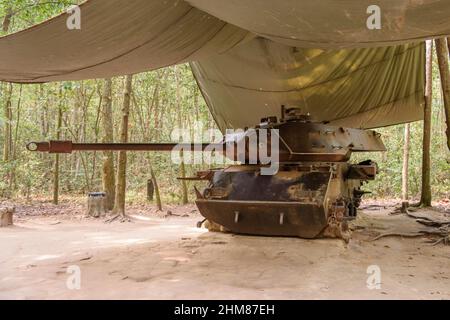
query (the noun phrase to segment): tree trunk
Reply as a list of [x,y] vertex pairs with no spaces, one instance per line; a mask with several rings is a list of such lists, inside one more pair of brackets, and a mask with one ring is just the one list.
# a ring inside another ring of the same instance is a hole
[[432,57],[433,41],[426,41],[426,76],[425,99],[424,115],[423,136],[422,173],[422,177],[421,194],[420,205],[428,207],[431,206],[432,197],[431,193],[430,172],[430,161],[431,132],[432,110]]
[[[99,137],[100,133],[100,121],[103,104],[103,96],[104,95],[100,94],[99,100],[96,111],[96,115],[93,129],[94,129],[95,140],[94,138],[95,143],[98,143],[100,139]],[[92,186],[95,185],[95,179],[97,175],[97,153],[95,150],[93,154],[92,166],[92,170],[90,178],[90,183],[88,183]],[[105,195],[104,204],[105,205],[106,205],[106,197]],[[105,208],[105,210],[109,210],[106,207]]]
[[12,141],[12,102],[13,84],[9,83],[6,90],[6,100],[4,112],[4,122],[5,120],[4,129],[4,138],[3,159],[4,162],[9,162],[11,156],[12,146],[11,147]]
[[[112,151],[103,152],[102,181],[104,191],[106,195],[105,205],[107,210],[111,210],[114,208],[115,196],[115,187],[114,164],[114,156]],[[112,143],[114,139],[113,134],[112,99],[112,79],[104,79],[104,87],[102,100],[103,102],[102,110],[103,116],[102,118],[103,122],[103,130],[104,134],[102,140],[103,143]]]
[[[11,126],[12,118],[12,99],[13,85],[10,83],[6,85],[10,87],[5,89],[6,93],[6,102],[4,112],[5,120],[4,118],[5,123],[4,130],[4,139],[3,160],[4,162],[8,162],[10,160],[11,148],[12,138],[11,140],[12,132]],[[13,14],[12,8],[9,5],[5,10],[6,14],[3,19],[2,28],[4,32],[8,32]]]
[[410,125],[408,122],[406,125],[405,123],[404,136],[404,143],[403,156],[402,179],[402,212],[406,212],[407,207],[409,206],[408,199],[408,176],[409,154],[410,132]]
[[438,60],[441,82],[444,104],[446,119],[446,127],[447,146],[450,151],[450,81],[449,58],[449,52],[448,47],[446,42],[446,38],[435,39],[436,47],[436,51]]
[[[60,159],[60,155],[56,153],[55,158],[54,167],[53,188],[53,204],[57,205],[59,202],[59,172],[60,168],[59,165]],[[60,93],[59,98],[60,99],[58,109],[57,123],[56,140],[60,140],[61,136],[62,118],[62,89],[60,89]]]
[[[180,172],[182,180],[181,179],[182,187],[182,204],[184,205],[188,204],[189,201],[188,196],[188,189],[186,181],[186,180],[183,179],[186,178],[186,174],[185,165],[184,161],[182,159],[180,166]],[[181,153],[181,159],[185,158],[184,157],[184,155],[182,151]]]
[[[125,217],[125,211],[126,177],[127,154],[126,151],[119,151],[119,157],[117,171],[115,198],[115,202],[113,210],[115,214]],[[126,80],[123,103],[122,112],[122,121],[120,137],[120,142],[125,144],[128,140],[128,123],[130,107],[130,103],[132,90],[132,75],[127,75]]]
[[[450,41],[450,37],[448,37],[446,38],[448,51],[450,52]],[[450,57],[450,53],[449,54],[449,59]]]
[[[181,92],[179,74],[179,70],[177,66],[174,67],[176,86],[176,104],[178,115],[178,125],[181,130],[182,125],[181,120],[181,114],[182,110],[181,101]],[[182,192],[182,204],[184,205],[188,203],[188,190],[186,180],[181,180]],[[186,174],[183,152],[180,152],[181,161],[180,168],[180,174],[182,178],[185,178]]]
[[151,165],[150,164],[150,169],[151,179],[153,183],[155,199],[156,200],[156,204],[158,211],[162,211],[162,203],[160,195],[159,187],[157,181],[156,176],[153,169]]
[[[76,90],[75,100],[73,104],[72,111],[72,123],[74,126],[72,138],[76,141],[81,141],[79,133],[81,128],[80,124],[82,120],[80,115],[82,107],[82,102],[80,97],[82,94],[82,89],[80,85]],[[73,153],[70,158],[71,158],[71,170],[74,181],[78,176],[79,163],[80,161],[79,156],[82,156],[77,153]]]
[[11,172],[9,184],[9,188],[11,191],[15,191],[16,187],[16,169],[17,163],[15,162],[17,153],[17,147],[19,132],[19,128],[21,116],[21,106],[23,89],[23,85],[21,83],[20,87],[18,100],[17,105],[15,127],[14,132],[14,136],[11,132],[11,137],[12,141],[10,145],[12,150],[11,151],[11,159],[13,162],[13,164],[11,168]]
[[9,7],[5,9],[6,14],[3,19],[2,28],[3,32],[7,33],[9,30],[10,25],[12,20],[13,15],[13,11],[11,7]]

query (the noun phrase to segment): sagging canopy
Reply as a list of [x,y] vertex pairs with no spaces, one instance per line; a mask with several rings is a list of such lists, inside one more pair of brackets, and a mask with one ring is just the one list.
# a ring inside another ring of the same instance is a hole
[[280,105],[299,106],[304,113],[310,113],[315,120],[328,121],[332,124],[360,128],[373,128],[421,119],[424,95],[424,42],[390,47],[331,50],[293,48],[261,38],[257,38],[243,46],[237,47],[227,54],[192,63],[192,69],[212,113],[221,129],[233,127],[241,128],[250,127],[256,124],[254,120],[273,115],[280,116]]
[[366,27],[367,9],[372,1],[360,0],[324,1],[294,0],[132,0],[89,0],[81,5],[81,30],[68,30],[66,23],[68,15],[64,14],[21,32],[0,38],[0,80],[29,83],[109,77],[141,72],[190,61],[195,76],[211,111],[221,129],[253,126],[262,117],[279,114],[281,104],[299,106],[315,118],[346,126],[368,128],[397,124],[421,119],[424,96],[424,39],[450,34],[450,0],[378,0],[382,18],[382,30],[370,30]]

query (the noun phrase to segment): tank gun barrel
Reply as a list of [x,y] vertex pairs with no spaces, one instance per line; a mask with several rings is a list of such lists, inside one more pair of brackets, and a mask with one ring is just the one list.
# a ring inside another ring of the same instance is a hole
[[259,126],[242,132],[229,133],[224,136],[222,141],[214,144],[204,143],[75,143],[67,141],[32,142],[27,145],[27,150],[32,151],[55,153],[71,153],[75,151],[163,151],[167,152],[176,151],[197,151],[216,152],[233,161],[238,161],[242,163],[255,164],[267,163],[269,156],[271,163],[324,162],[345,162],[349,160],[353,152],[385,151],[386,149],[379,135],[376,131],[339,127],[293,119],[283,123],[273,123],[269,121],[263,127]]
[[71,153],[77,151],[161,151],[170,152],[176,147],[185,150],[200,151],[204,151],[207,146],[214,147],[219,150],[224,145],[220,144],[211,144],[201,143],[197,144],[185,143],[74,143],[71,141],[50,141],[48,142],[31,142],[27,144],[27,148],[29,151],[55,153]]

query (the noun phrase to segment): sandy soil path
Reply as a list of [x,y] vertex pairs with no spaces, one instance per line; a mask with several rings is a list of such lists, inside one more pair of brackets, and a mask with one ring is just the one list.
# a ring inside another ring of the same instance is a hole
[[[57,220],[53,217],[28,219],[20,222],[13,227],[0,229],[0,299],[350,299],[450,299],[450,247],[442,245],[432,247],[422,238],[385,238],[372,242],[368,240],[382,230],[390,230],[402,218],[404,228],[420,228],[415,221],[407,218],[373,213],[361,217],[364,226],[355,231],[349,244],[333,239],[307,240],[288,238],[255,237],[207,232],[194,226],[200,217],[143,218],[133,223],[120,223],[106,224],[100,221],[86,220]],[[81,271],[81,290],[67,289],[67,268],[73,265],[79,266]],[[381,274],[381,289],[369,290],[366,283],[368,277],[367,268],[372,265],[380,266]]]

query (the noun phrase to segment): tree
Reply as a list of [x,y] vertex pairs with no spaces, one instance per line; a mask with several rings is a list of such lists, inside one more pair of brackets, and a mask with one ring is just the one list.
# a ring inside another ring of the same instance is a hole
[[[180,153],[181,162],[180,165],[180,173],[182,180],[181,179],[182,193],[182,203],[183,205],[188,204],[188,189],[186,181],[186,180],[183,179],[186,177],[186,172],[184,160],[184,155],[182,150]],[[181,118],[182,105],[181,104],[181,92],[179,74],[179,70],[177,66],[174,67],[176,86],[176,106],[179,111],[178,116],[178,125],[181,130],[182,125]]]
[[[19,95],[17,103],[16,114],[16,118],[15,125],[14,134],[11,133],[11,140],[12,142],[10,148],[12,149],[11,154],[11,159],[13,162],[13,164],[11,168],[9,186],[10,184],[10,190],[14,190],[16,186],[16,179],[15,181],[16,173],[16,167],[17,165],[15,159],[16,161],[17,151],[17,144],[18,140],[20,123],[21,115],[21,106],[23,89],[23,85],[21,84],[20,83],[19,90]],[[11,126],[11,130],[12,132],[12,128]]]
[[426,76],[425,99],[424,113],[423,132],[423,140],[422,163],[422,173],[421,196],[419,205],[427,207],[431,206],[432,197],[431,193],[430,176],[430,150],[431,142],[432,98],[432,84],[433,78],[432,74],[433,56],[432,52],[433,48],[433,41],[426,41]]
[[11,156],[12,148],[12,103],[13,85],[8,82],[6,92],[6,101],[4,111],[5,124],[4,125],[4,135],[3,158],[3,162],[9,162]]
[[[110,78],[104,80],[104,87],[102,97],[102,114],[103,134],[102,143],[112,143],[114,139],[112,112],[112,79]],[[115,187],[114,164],[114,156],[112,151],[107,151],[103,153],[102,179],[103,189],[106,194],[106,209],[111,211],[114,207],[115,197]]]
[[[448,37],[446,38],[448,51],[450,52],[450,37]],[[450,59],[450,55],[449,53],[449,57]]]
[[3,32],[7,33],[9,30],[9,26],[10,28],[12,18],[14,13],[11,7],[7,7],[5,11],[6,13],[6,15],[4,17],[2,27]]
[[[119,153],[117,170],[116,183],[115,200],[113,212],[116,216],[109,221],[111,221],[117,217],[121,216],[123,220],[127,220],[125,212],[126,179],[127,154],[126,151],[120,151]],[[133,75],[127,75],[125,81],[125,86],[122,109],[122,120],[120,136],[120,142],[125,144],[128,140],[128,125],[129,119],[130,105],[132,90],[132,85]]]
[[187,184],[185,179],[186,177],[186,172],[184,160],[183,161],[184,156],[183,151],[181,151],[180,156],[182,160],[181,161],[180,167],[180,171],[182,187],[182,204],[185,205],[189,203],[188,196],[188,189]]
[[[53,204],[57,205],[59,202],[59,180],[60,160],[60,156],[59,154],[55,154],[54,170],[53,185]],[[60,140],[61,136],[62,118],[63,113],[62,106],[62,88],[61,86],[59,93],[58,113],[57,117],[56,140]]]
[[450,81],[449,58],[449,50],[446,42],[446,38],[435,39],[437,57],[439,66],[440,75],[442,91],[443,98],[444,102],[444,106],[446,118],[446,123],[447,127],[446,131],[447,145],[450,151]]
[[[5,123],[4,128],[4,137],[3,160],[5,162],[9,162],[10,160],[12,150],[12,102],[13,86],[10,82],[8,85],[7,83],[6,96],[6,100],[4,112]],[[13,11],[10,5],[5,10],[6,14],[3,20],[2,28],[5,33],[9,31],[9,29],[13,15]]]
[[[5,165],[5,171],[4,180],[6,185],[11,186],[13,178],[12,161],[13,146],[12,127],[13,118],[12,113],[12,103],[13,85],[10,83],[6,85],[6,100],[4,110],[4,116],[3,149],[3,161]],[[12,195],[11,188],[10,187],[5,194],[9,199]]]
[[160,195],[159,186],[153,168],[151,164],[149,164],[150,169],[151,179],[152,182],[154,187],[155,197],[156,204],[158,211],[162,211],[162,203]]
[[410,125],[408,122],[406,125],[405,123],[404,134],[403,159],[402,176],[402,212],[406,212],[407,209],[409,205],[408,200],[408,181],[409,175],[408,177],[409,163],[409,155],[410,133]]

